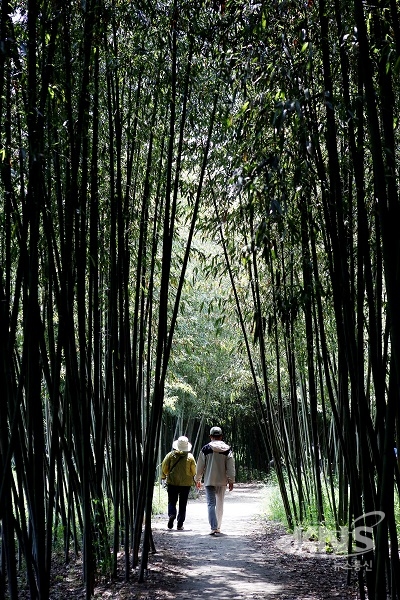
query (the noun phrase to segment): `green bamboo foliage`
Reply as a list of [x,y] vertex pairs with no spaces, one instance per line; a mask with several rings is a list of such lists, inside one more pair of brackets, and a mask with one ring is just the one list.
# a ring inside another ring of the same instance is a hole
[[[397,73],[398,12],[393,3],[371,8],[358,1],[351,5],[339,2],[309,2],[300,6],[277,2],[273,12],[268,4],[249,12],[247,26],[241,30],[242,44],[236,58],[235,78],[231,81],[232,106],[225,122],[236,152],[229,165],[231,176],[228,188],[221,179],[218,184],[226,190],[226,203],[218,212],[225,215],[225,238],[229,240],[227,261],[236,267],[238,281],[247,272],[252,294],[239,298],[243,310],[253,307],[253,315],[247,314],[247,327],[253,326],[259,354],[259,380],[270,419],[270,437],[274,436],[278,462],[285,461],[285,479],[280,480],[283,497],[289,496],[294,507],[286,507],[288,524],[303,522],[311,505],[317,520],[324,523],[324,501],[331,506],[337,529],[363,514],[381,510],[386,518],[372,531],[376,549],[358,557],[372,568],[359,573],[361,595],[366,581],[370,597],[384,598],[387,588],[393,597],[398,597],[397,566],[397,535],[395,531],[394,501],[397,472],[393,450],[398,434],[396,375],[397,316],[391,315],[398,289],[393,269],[398,257],[398,240],[393,229],[398,209],[397,138]],[[238,68],[240,51],[246,55]]]
[[[116,559],[123,544],[125,578],[129,578],[142,550],[139,579],[143,579],[150,550],[154,550],[151,534],[151,509],[166,375],[183,283],[200,202],[217,106],[215,78],[203,75],[203,63],[212,60],[205,37],[217,15],[206,7],[197,20],[190,5],[138,9],[122,2],[116,5],[94,0],[79,5],[37,2],[21,3],[17,10],[7,2],[2,4],[0,68],[1,94],[1,328],[1,377],[6,400],[1,403],[0,450],[1,472],[0,502],[2,522],[0,596],[18,597],[16,555],[24,556],[31,598],[46,598],[49,594],[53,542],[63,543],[65,559],[82,554],[85,595],[92,596],[100,569],[116,577],[119,566]],[[188,220],[188,238],[179,239],[180,227]],[[194,62],[200,78],[198,83],[193,73]],[[207,108],[199,102],[200,89]]]
[[[66,560],[82,553],[85,596],[92,596],[100,567],[116,577],[118,551],[123,544],[125,579],[135,567],[142,582],[153,545],[151,530],[152,493],[161,439],[165,387],[191,246],[197,225],[221,241],[252,378],[250,395],[258,407],[266,463],[273,458],[290,528],[313,518],[324,523],[328,504],[337,529],[365,513],[381,510],[386,517],[373,532],[375,550],[360,555],[360,594],[366,581],[369,597],[383,598],[388,588],[392,598],[400,597],[395,501],[400,479],[392,448],[399,439],[398,388],[400,368],[398,194],[398,83],[400,32],[397,3],[381,1],[370,7],[360,1],[240,4],[233,0],[217,10],[174,0],[170,6],[90,1],[77,4],[30,0],[17,6],[3,0],[0,27],[0,157],[1,161],[0,366],[0,500],[1,534],[0,597],[18,598],[17,556],[24,556],[31,598],[46,598],[49,594],[53,542],[61,536]],[[187,426],[201,442],[205,424],[191,422]],[[245,437],[233,414],[227,424],[240,440]],[[244,441],[238,453],[244,464],[248,455]]]

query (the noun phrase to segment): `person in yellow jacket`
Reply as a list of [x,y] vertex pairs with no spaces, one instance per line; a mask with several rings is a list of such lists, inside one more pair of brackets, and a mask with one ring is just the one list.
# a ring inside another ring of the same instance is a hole
[[[177,518],[177,531],[183,530],[183,524],[185,520],[188,497],[190,488],[194,483],[194,476],[196,472],[196,462],[193,456],[190,452],[192,446],[186,436],[181,436],[173,442],[173,450],[166,455],[162,462],[162,479],[167,480],[168,502],[168,528],[172,530],[175,518]],[[179,499],[178,514],[176,507]]]

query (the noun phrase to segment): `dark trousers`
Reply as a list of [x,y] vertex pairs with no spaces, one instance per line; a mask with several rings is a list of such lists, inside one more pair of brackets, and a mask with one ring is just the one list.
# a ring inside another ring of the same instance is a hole
[[168,484],[168,516],[176,518],[177,513],[176,506],[179,500],[178,512],[177,521],[177,526],[180,527],[182,526],[185,520],[186,513],[186,509],[190,487],[191,486],[177,486]]

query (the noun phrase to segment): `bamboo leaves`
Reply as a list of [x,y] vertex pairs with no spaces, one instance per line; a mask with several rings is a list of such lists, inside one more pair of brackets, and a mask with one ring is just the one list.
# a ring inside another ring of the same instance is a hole
[[[83,575],[86,597],[91,597],[100,568],[116,577],[118,552],[123,539],[126,579],[137,561],[145,514],[146,520],[140,579],[146,566],[148,551],[152,548],[150,516],[166,374],[185,274],[200,203],[218,105],[216,77],[203,74],[208,60],[203,38],[215,16],[206,10],[194,21],[191,7],[172,6],[170,15],[161,6],[136,11],[120,3],[111,8],[96,0],[78,6],[30,2],[17,15],[3,2],[1,40],[9,40],[0,53],[1,100],[2,216],[5,225],[0,241],[5,261],[2,272],[3,328],[1,351],[6,397],[2,406],[1,441],[2,477],[0,507],[4,516],[2,544],[7,545],[6,566],[11,594],[16,597],[16,563],[12,541],[16,530],[20,548],[24,550],[31,597],[48,597],[52,554],[53,528],[62,523],[65,556],[83,550]],[[113,533],[110,543],[107,509],[112,506]],[[19,146],[19,154],[11,170],[11,154]],[[178,232],[183,223],[188,226],[186,240]],[[203,103],[198,101],[202,82]],[[197,82],[194,69],[203,81]]]
[[[324,518],[321,469],[330,481],[330,504],[335,507],[336,525],[364,511],[387,510],[388,522],[379,524],[378,568],[374,576],[365,576],[370,594],[379,599],[384,593],[383,554],[388,555],[386,529],[393,531],[393,504],[381,506],[372,473],[379,474],[384,459],[383,481],[393,483],[394,467],[389,468],[390,443],[385,450],[381,444],[396,435],[386,422],[385,401],[389,407],[396,396],[386,387],[394,376],[388,355],[397,356],[384,350],[385,330],[397,345],[397,318],[384,308],[384,294],[395,294],[392,257],[398,255],[398,242],[386,219],[391,214],[390,224],[397,222],[398,182],[394,167],[397,88],[387,66],[392,47],[387,27],[397,28],[397,14],[384,11],[373,8],[367,15],[365,5],[322,2],[295,9],[282,4],[273,14],[263,5],[258,28],[242,30],[243,40],[240,52],[255,59],[251,68],[236,61],[235,80],[231,82],[237,98],[227,131],[232,141],[234,157],[230,165],[231,188],[225,186],[227,210],[219,205],[217,210],[230,217],[224,227],[239,243],[227,245],[226,261],[237,268],[237,278],[247,270],[250,294],[237,298],[248,317],[243,324],[244,331],[250,329],[255,314],[255,343],[259,348],[259,370],[263,374],[261,387],[279,471],[283,456],[288,476],[279,479],[289,522],[305,519],[311,491],[315,496],[315,508],[319,521]],[[266,14],[280,34],[265,31]],[[338,505],[334,490],[335,476],[340,482]],[[236,213],[227,204],[233,200],[242,209]],[[273,170],[267,156],[276,156]],[[321,406],[324,423],[321,428],[319,413]],[[292,505],[286,500],[288,487]]]

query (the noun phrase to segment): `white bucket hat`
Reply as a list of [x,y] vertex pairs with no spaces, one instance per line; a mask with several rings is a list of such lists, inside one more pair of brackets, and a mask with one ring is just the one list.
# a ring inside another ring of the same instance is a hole
[[187,437],[185,436],[180,436],[178,439],[173,442],[173,448],[179,451],[188,452],[191,450],[192,446],[189,442]]

